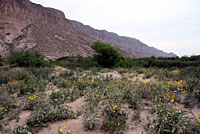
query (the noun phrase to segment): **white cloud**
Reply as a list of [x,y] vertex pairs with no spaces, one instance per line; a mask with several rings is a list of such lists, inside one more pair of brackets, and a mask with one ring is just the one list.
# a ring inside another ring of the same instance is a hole
[[[92,27],[100,29],[105,29],[109,31],[115,32],[119,34],[137,38],[149,45],[156,47],[165,51],[172,51],[180,55],[184,55],[184,53],[191,54],[195,53],[200,54],[200,51],[198,52],[193,49],[195,47],[199,44],[200,46],[200,40],[197,39],[200,38],[200,1],[198,0],[31,0],[31,1],[42,4],[42,5],[59,9],[65,12],[67,18],[79,21],[85,24],[91,25]],[[181,44],[185,44],[181,52],[179,48]],[[176,45],[173,48],[170,44]]]

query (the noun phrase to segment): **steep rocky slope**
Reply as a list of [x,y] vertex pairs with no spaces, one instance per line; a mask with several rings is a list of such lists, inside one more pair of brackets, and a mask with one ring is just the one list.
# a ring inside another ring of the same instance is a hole
[[44,54],[48,59],[52,59],[53,60],[68,56],[82,56],[84,57],[93,55],[95,53],[93,49],[91,47],[92,43],[91,39],[76,33],[77,32],[71,32],[66,29],[64,30],[60,27],[47,23],[41,23],[37,22],[26,26],[27,27],[22,30],[20,36],[13,40],[14,44],[15,44],[14,51],[29,50],[38,50]]
[[80,31],[97,40],[111,44],[117,48],[121,49],[123,51],[129,55],[137,57],[148,57],[152,56],[161,57],[172,57],[176,56],[175,54],[171,53],[167,53],[152,47],[150,47],[145,44],[134,38],[127,37],[123,36],[120,36],[115,33],[108,32],[104,30],[98,30],[91,27],[83,24],[79,22],[71,20],[73,21],[71,21],[75,28]]
[[47,58],[54,60],[66,56],[90,56],[94,54],[94,50],[91,47],[92,43],[94,40],[77,31],[68,19],[66,19],[64,13],[58,10],[50,8],[45,8],[40,5],[32,3],[28,0],[0,0],[0,55],[4,57],[4,58],[10,56],[14,52],[24,50],[28,50],[32,49],[41,51]]
[[116,34],[105,31],[96,30],[90,27],[77,22],[66,19],[63,12],[52,8],[47,8],[42,6],[38,4],[33,3],[28,0],[0,0],[0,54],[3,58],[7,58],[13,53],[17,51],[28,50],[38,50],[42,52],[48,59],[55,60],[62,57],[69,56],[90,56],[95,53],[91,46],[94,41],[98,40],[109,43],[119,49],[125,56],[134,57],[159,56],[173,56],[158,50],[154,48],[151,48],[137,40],[132,38],[125,37],[121,37]]

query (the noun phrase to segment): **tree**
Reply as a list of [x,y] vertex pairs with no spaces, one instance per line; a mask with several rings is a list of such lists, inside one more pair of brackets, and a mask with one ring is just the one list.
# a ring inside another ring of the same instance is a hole
[[97,43],[96,41],[92,47],[93,49],[97,51],[98,54],[94,56],[97,61],[101,66],[110,68],[113,67],[117,67],[123,64],[125,60],[125,57],[120,53],[119,52],[117,49],[108,44],[100,42],[101,41],[97,41]]

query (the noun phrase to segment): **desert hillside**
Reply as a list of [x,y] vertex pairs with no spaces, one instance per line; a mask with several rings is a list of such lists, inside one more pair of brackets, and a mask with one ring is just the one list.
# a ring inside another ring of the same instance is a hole
[[94,52],[91,47],[92,43],[96,40],[99,40],[103,42],[109,43],[115,47],[127,57],[148,57],[152,56],[159,57],[173,57],[177,55],[171,53],[169,54],[159,50],[155,48],[149,47],[145,44],[136,39],[127,37],[121,37],[114,33],[110,33],[106,31],[102,30],[98,30],[94,29],[89,26],[86,26],[76,21],[72,21],[67,19],[62,11],[57,10],[52,8],[46,8],[41,5],[33,3],[28,0],[0,0],[0,55],[4,58],[9,57],[12,53],[24,50],[38,50],[44,54],[48,59],[55,60],[63,57],[70,56],[92,56]]

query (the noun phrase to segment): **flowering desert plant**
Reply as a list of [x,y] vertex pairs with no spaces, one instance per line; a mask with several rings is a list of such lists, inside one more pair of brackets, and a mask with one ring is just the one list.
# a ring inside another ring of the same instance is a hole
[[158,105],[154,111],[154,115],[155,113],[157,117],[151,121],[149,119],[149,122],[147,126],[148,130],[150,130],[150,132],[157,134],[199,134],[199,131],[200,123],[199,123],[195,121],[191,121],[187,116],[186,118],[186,114],[184,111],[180,111],[175,109],[171,106],[167,104],[160,104],[162,105]]
[[47,126],[49,121],[50,122],[51,122],[63,119],[72,119],[76,118],[76,116],[74,112],[72,111],[70,107],[66,106],[67,107],[59,106],[55,106],[49,103],[43,103],[36,105],[33,110],[27,122],[28,125],[30,126],[34,126],[38,127]]

